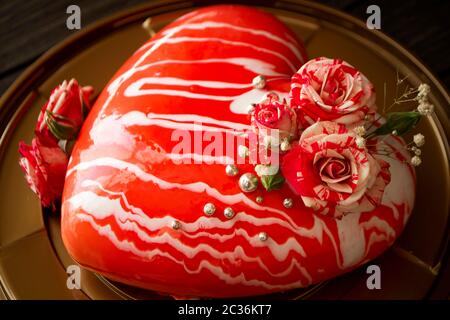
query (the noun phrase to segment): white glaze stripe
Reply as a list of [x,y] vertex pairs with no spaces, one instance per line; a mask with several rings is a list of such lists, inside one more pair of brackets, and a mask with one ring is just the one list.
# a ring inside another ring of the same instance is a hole
[[364,258],[370,251],[370,249],[374,243],[383,241],[387,241],[391,243],[396,239],[396,233],[395,231],[388,222],[376,216],[372,216],[368,221],[361,223],[361,227],[367,230],[376,229],[379,233],[372,232],[367,242]]
[[109,95],[102,107],[99,113],[102,114],[111,101],[118,89],[120,88],[121,84],[131,77],[135,72],[134,70],[152,53],[158,49],[162,45],[174,34],[178,31],[175,29],[165,35],[155,42],[147,51],[142,54],[139,58],[127,72],[117,78],[118,81],[111,90],[108,86],[108,93]]
[[[297,48],[296,44],[290,42],[291,38],[284,39],[264,30],[257,30],[249,28],[243,27],[221,22],[206,21],[206,22],[187,24],[182,25],[177,31],[186,30],[203,30],[211,28],[225,28],[248,33],[259,36],[263,36],[271,40],[279,43],[289,48],[301,63],[304,63],[303,58],[300,52]],[[163,32],[163,34],[167,34],[172,29],[168,29]]]
[[[167,244],[190,259],[192,259],[201,252],[206,252],[211,256],[218,260],[227,259],[231,261],[238,258],[248,262],[255,262],[270,275],[274,277],[282,277],[292,272],[293,266],[301,267],[295,259],[291,258],[290,266],[286,269],[280,272],[275,273],[271,272],[263,262],[260,257],[251,257],[246,254],[244,249],[240,246],[236,246],[233,251],[219,251],[209,244],[201,243],[193,247],[186,245],[178,238],[173,238],[170,233],[159,233],[154,236],[150,236],[140,228],[139,224],[132,219],[134,215],[129,215],[125,218],[119,217],[112,213],[110,215],[115,217],[116,222],[122,230],[128,231],[132,231],[138,236],[141,241],[151,244]],[[277,251],[285,252],[282,257],[274,256],[280,261],[284,261],[289,253],[289,252],[294,251],[298,253],[299,244],[295,239],[291,238],[281,245],[268,238],[269,242],[264,244],[264,247],[276,247]],[[229,238],[239,235],[244,237],[251,246],[262,247],[261,241],[258,239],[258,235],[250,236],[244,229],[238,228]],[[297,268],[304,274],[305,278],[311,280],[311,278],[304,268]],[[95,215],[88,212],[86,213],[95,219]],[[84,215],[85,213],[77,213],[77,215]],[[206,233],[211,239],[215,238]],[[184,235],[190,237],[187,233]]]
[[[120,170],[128,170],[137,176],[140,180],[157,184],[159,188],[164,190],[171,189],[179,189],[197,193],[201,193],[205,192],[210,196],[226,204],[231,205],[238,203],[244,203],[253,209],[264,211],[266,210],[270,212],[276,213],[285,219],[285,221],[272,217],[266,222],[272,222],[274,218],[278,223],[292,230],[296,233],[307,238],[317,239],[320,244],[323,242],[323,233],[327,234],[331,241],[335,249],[337,262],[339,266],[338,248],[335,239],[330,231],[322,220],[314,216],[314,225],[310,230],[296,225],[289,215],[282,211],[274,208],[259,205],[241,193],[230,195],[223,195],[216,189],[211,187],[203,182],[197,182],[185,184],[168,182],[146,172],[135,165],[124,161],[112,158],[99,158],[94,160],[80,163],[67,171],[67,176],[78,170],[85,170],[93,167],[104,166],[108,166]],[[215,224],[218,222],[210,218],[209,223]],[[244,213],[242,216],[245,217]]]
[[159,256],[167,258],[184,267],[185,271],[190,274],[199,274],[203,269],[207,269],[223,281],[229,284],[241,284],[249,286],[257,286],[269,289],[288,289],[297,287],[303,285],[301,281],[285,285],[272,285],[260,280],[253,279],[248,281],[243,273],[235,277],[228,274],[221,268],[213,265],[207,260],[202,260],[197,269],[193,270],[188,269],[184,261],[182,260],[178,260],[169,254],[158,249],[146,250],[138,249],[133,242],[126,240],[119,240],[113,231],[110,225],[102,226],[98,225],[90,215],[77,214],[78,218],[87,222],[101,235],[106,237],[120,250],[128,252],[131,252],[137,256],[151,260],[155,256]]
[[[263,262],[260,257],[251,257],[247,255],[244,249],[240,246],[236,246],[233,251],[227,251],[221,252],[210,245],[205,243],[201,243],[193,247],[186,245],[179,238],[174,238],[168,233],[164,233],[153,236],[149,236],[146,232],[142,231],[136,223],[131,221],[122,221],[116,218],[116,222],[123,231],[132,231],[138,236],[141,241],[151,244],[165,244],[169,245],[176,250],[190,259],[192,259],[197,255],[202,252],[209,254],[212,257],[218,260],[226,259],[232,261],[238,258],[242,259],[244,261],[252,263],[252,262],[256,263],[271,276],[276,277],[281,277],[286,275],[290,270],[283,270],[282,272],[276,273],[271,272]],[[256,242],[258,237],[257,235],[253,237],[249,237],[251,243]],[[86,215],[85,213],[77,213],[77,216]],[[91,214],[87,214],[94,218]],[[292,263],[290,267],[292,269]]]
[[[246,222],[253,225],[262,226],[278,225],[286,228],[295,234],[299,233],[282,220],[274,218],[259,218],[243,212],[237,215],[236,219],[223,221],[215,217],[206,217],[202,215],[196,220],[192,222],[188,222],[178,219],[183,225],[183,231],[188,237],[195,238],[202,236],[206,236],[221,242],[231,239],[237,234],[243,236],[252,246],[259,247],[263,246],[269,248],[274,258],[280,261],[284,261],[292,250],[305,258],[307,255],[300,243],[296,238],[290,238],[283,243],[277,243],[269,238],[264,244],[259,240],[257,236],[249,236],[246,231],[240,228],[235,228],[235,224],[240,221]],[[140,226],[150,231],[157,231],[164,227],[167,227],[176,218],[169,215],[160,218],[150,217],[143,212],[142,209],[131,206],[128,207],[128,200],[123,194],[117,199],[101,196],[91,191],[83,191],[72,197],[68,201],[74,209],[81,208],[84,212],[88,213],[97,219],[104,219],[110,216],[114,216],[119,221],[132,221],[136,223]],[[218,234],[216,235],[205,231],[201,232],[197,232],[197,230],[221,229],[234,231],[232,233],[222,235]],[[124,209],[120,201],[122,198],[128,210]],[[191,236],[189,233],[195,233]]]
[[67,171],[67,176],[69,176],[75,171],[86,170],[93,167],[105,166],[120,170],[126,170],[132,173],[141,180],[145,182],[151,182],[157,185],[160,189],[164,190],[177,189],[189,191],[195,193],[205,193],[218,200],[229,205],[233,205],[239,203],[243,203],[253,209],[264,211],[265,210],[275,213],[282,216],[292,225],[298,227],[286,212],[269,207],[259,205],[242,193],[228,195],[222,194],[216,189],[201,181],[183,184],[183,183],[168,182],[162,179],[142,170],[139,166],[125,161],[109,157],[102,157],[89,161],[81,162]]
[[[175,37],[173,38],[169,38],[164,42],[167,44],[174,44],[190,42],[217,42],[228,45],[241,47],[245,47],[250,48],[254,50],[272,55],[277,57],[285,62],[293,72],[297,72],[297,68],[292,64],[290,60],[283,55],[277,52],[272,50],[259,47],[255,45],[244,42],[227,40],[221,38],[211,37],[199,38],[201,37]],[[154,48],[152,46],[150,50]]]
[[144,113],[137,111],[132,111],[117,119],[121,125],[125,127],[136,126],[157,126],[170,129],[192,131],[211,132],[226,133],[234,135],[241,136],[244,134],[243,130],[233,129],[226,129],[218,127],[210,126],[206,125],[201,122],[186,123],[173,121],[166,119],[162,119],[148,118]]
[[144,77],[135,82],[135,84],[137,83],[141,86],[148,84],[168,85],[175,86],[187,86],[189,87],[194,85],[207,88],[230,89],[242,89],[251,88],[253,84],[247,83],[234,83],[215,81],[196,80],[184,79],[173,77]]
[[[109,216],[113,216],[118,224],[126,228],[123,230],[131,230],[123,225],[122,221],[132,221],[136,224],[131,228],[134,229],[139,226],[143,227],[150,231],[156,231],[169,224],[175,217],[167,216],[160,218],[151,218],[145,214],[143,210],[130,205],[126,195],[122,192],[115,192],[105,189],[99,182],[92,180],[84,180],[82,186],[86,188],[93,186],[112,196],[118,196],[121,198],[113,200],[107,197],[106,198],[90,191],[81,192],[67,201],[76,208],[80,208],[97,219],[103,219]],[[241,219],[223,222],[217,218],[211,223],[204,215],[192,223],[187,223],[182,220],[183,226],[182,232],[185,236],[191,238],[206,236],[214,240],[218,240],[222,243],[227,240],[232,239],[237,235],[244,237],[253,247],[267,247],[278,261],[284,261],[290,252],[295,251],[305,258],[306,254],[296,238],[290,238],[284,243],[277,243],[271,239],[264,243],[261,242],[257,236],[249,236],[245,229],[233,227],[238,220],[250,222],[252,216],[245,214],[239,214],[239,219],[246,215],[246,219]],[[296,259],[291,259],[290,265],[286,270],[279,273],[273,273],[260,261],[258,262],[267,272],[273,276],[281,277],[289,274],[292,270],[294,266],[300,271],[309,282],[313,281],[305,268],[301,267]],[[219,228],[225,226],[225,229],[234,231],[230,234],[213,234],[203,231],[194,234],[186,233],[198,231],[201,225],[203,230],[207,224],[211,228]],[[174,247],[191,258],[198,252],[197,248],[188,247],[187,253],[174,244]],[[219,259],[227,258],[232,260],[233,256],[219,252],[209,253]],[[142,241],[153,242],[146,233],[142,238],[140,233],[136,232],[140,237]],[[122,200],[126,207],[130,212],[123,208],[120,200]],[[242,248],[242,252],[237,252],[237,254],[245,254]],[[253,261],[250,257],[247,261]],[[161,241],[161,243],[166,243],[166,241]],[[274,224],[280,224],[275,221]],[[259,225],[258,221],[255,225]]]
[[140,84],[138,80],[137,82],[130,84],[124,92],[124,96],[129,97],[141,96],[148,95],[158,95],[173,96],[177,96],[194,99],[212,100],[221,101],[231,101],[237,98],[240,95],[232,96],[226,96],[210,95],[190,92],[190,91],[177,90],[167,89],[142,89]]
[[275,66],[269,63],[257,59],[238,57],[233,58],[222,58],[210,59],[188,60],[177,60],[171,59],[153,62],[133,68],[125,72],[114,80],[108,87],[107,91],[111,94],[117,91],[121,84],[137,72],[143,71],[153,67],[170,64],[192,65],[195,64],[210,64],[221,63],[239,66],[255,74],[259,74],[267,76],[281,76],[289,77],[289,75],[281,73],[275,72]]
[[176,163],[180,162],[181,163],[186,159],[195,161],[193,163],[218,164],[225,165],[229,164],[233,164],[235,163],[234,159],[228,156],[216,156],[206,155],[191,153],[185,153],[181,154],[173,153],[167,153],[169,154],[165,154],[165,157],[173,161]]
[[146,115],[142,113],[146,118],[151,119],[159,119],[172,120],[180,122],[186,122],[206,124],[211,125],[215,125],[232,129],[239,130],[251,130],[251,125],[231,121],[219,120],[209,117],[192,114],[163,114],[147,113]]

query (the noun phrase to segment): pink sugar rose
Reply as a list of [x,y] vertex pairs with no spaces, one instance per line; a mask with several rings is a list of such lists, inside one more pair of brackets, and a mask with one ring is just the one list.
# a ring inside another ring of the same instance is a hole
[[[271,93],[260,103],[255,105],[252,115],[252,125],[256,132],[264,136],[269,136],[276,137],[280,140],[293,138],[297,136],[297,129],[296,114],[285,102],[281,102],[279,98],[276,94]],[[275,130],[278,130],[278,135],[274,134]]]

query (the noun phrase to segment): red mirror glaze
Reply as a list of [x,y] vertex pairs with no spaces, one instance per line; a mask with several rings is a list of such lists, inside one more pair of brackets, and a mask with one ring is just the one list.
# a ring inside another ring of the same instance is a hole
[[[318,214],[303,205],[302,201],[285,184],[281,190],[268,193],[261,186],[253,193],[242,193],[237,183],[241,173],[254,172],[252,165],[238,165],[239,176],[226,176],[224,164],[174,164],[177,156],[173,149],[180,141],[177,132],[189,133],[192,139],[198,138],[194,123],[202,123],[203,136],[200,153],[211,143],[211,136],[218,133],[221,138],[236,141],[236,131],[249,128],[248,105],[257,102],[270,90],[285,96],[289,93],[290,78],[306,60],[303,45],[284,24],[271,15],[255,9],[238,6],[215,6],[201,9],[185,15],[165,28],[140,48],[120,69],[99,97],[83,127],[73,152],[65,183],[62,210],[62,236],[69,253],[80,264],[117,281],[177,296],[209,297],[250,296],[302,287],[333,277],[353,269],[377,256],[389,247],[402,231],[412,209],[414,198],[414,171],[401,160],[401,150],[390,159],[391,181],[386,189],[382,204],[371,212],[350,214],[340,220]],[[268,85],[262,90],[253,88],[252,79],[257,75],[265,75]],[[208,217],[202,209],[207,202],[216,205],[216,212]],[[183,157],[198,160],[198,149],[194,148]],[[230,206],[236,214],[230,219],[224,216],[223,210]],[[293,208],[287,209],[282,205],[285,198],[293,198]],[[393,149],[401,149],[402,141],[392,136]],[[261,241],[260,232],[267,233],[267,241]],[[256,203],[256,196],[263,196],[263,203]],[[180,229],[173,228],[174,220],[180,223]]]

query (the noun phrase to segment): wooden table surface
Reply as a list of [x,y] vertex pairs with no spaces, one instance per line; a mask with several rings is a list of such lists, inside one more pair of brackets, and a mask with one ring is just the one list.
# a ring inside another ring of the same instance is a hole
[[[77,4],[81,9],[81,17],[82,27],[87,25],[99,19],[135,5],[145,3],[151,0],[104,0],[100,1],[84,0],[14,0],[10,1],[2,0],[0,4],[0,80],[0,96],[21,73],[28,66],[47,50],[76,31],[71,31],[66,28],[66,8],[72,4]],[[319,1],[349,13],[365,21],[369,15],[365,12],[369,4],[378,4],[381,9],[381,23],[382,31],[391,36],[421,59],[441,80],[450,89],[450,1],[446,0],[398,1],[378,0],[321,0]],[[247,1],[247,3],[258,3],[258,1]]]

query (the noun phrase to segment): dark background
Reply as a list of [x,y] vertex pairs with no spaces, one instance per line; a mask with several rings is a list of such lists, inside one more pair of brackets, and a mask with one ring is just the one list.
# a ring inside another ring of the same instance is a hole
[[[43,53],[58,42],[76,32],[66,29],[66,8],[73,3],[81,7],[81,28],[99,19],[135,5],[145,3],[152,0],[22,0],[0,0],[0,95],[4,93],[16,78]],[[420,58],[441,80],[450,89],[450,0],[425,0],[419,1],[395,0],[320,0],[319,2],[338,8],[365,21],[369,15],[365,11],[370,4],[378,4],[381,9],[381,29]],[[256,4],[260,1],[244,1],[249,4]]]

